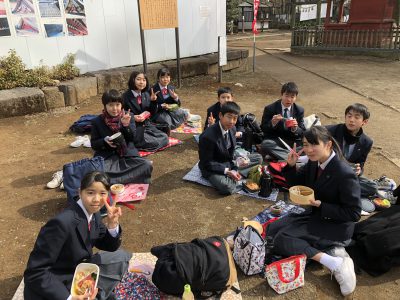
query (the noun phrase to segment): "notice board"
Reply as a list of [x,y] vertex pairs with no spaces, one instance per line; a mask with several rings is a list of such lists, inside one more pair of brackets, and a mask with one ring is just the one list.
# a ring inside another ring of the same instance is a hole
[[140,6],[140,13],[142,30],[147,30],[167,28],[178,28],[178,19],[177,0],[139,0]]

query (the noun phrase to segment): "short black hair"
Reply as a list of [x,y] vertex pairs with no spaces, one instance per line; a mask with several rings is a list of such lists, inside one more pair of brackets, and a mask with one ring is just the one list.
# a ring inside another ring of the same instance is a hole
[[171,73],[169,69],[165,67],[164,67],[160,69],[159,69],[157,73],[157,79],[158,79],[162,76],[168,75],[166,76],[171,76]]
[[131,74],[128,82],[128,86],[130,90],[138,90],[135,84],[135,79],[139,74],[143,74],[146,80],[146,87],[141,91],[148,91],[149,89],[149,81],[147,76],[144,72],[140,71],[133,71]]
[[240,113],[240,106],[235,102],[226,102],[225,104],[221,106],[221,110],[220,111],[222,115],[226,115],[224,114],[229,113],[236,115],[239,115]]
[[231,88],[227,87],[220,87],[217,91],[218,97],[219,97],[223,94],[225,93],[233,95]]
[[81,181],[80,191],[81,190],[82,191],[86,189],[92,185],[93,183],[98,182],[102,183],[107,191],[111,190],[110,189],[110,180],[108,176],[105,173],[97,171],[93,171],[86,174]]
[[288,82],[284,84],[283,83],[281,90],[281,95],[283,95],[285,93],[291,94],[295,94],[297,96],[299,91],[297,85],[293,82]]
[[121,93],[114,89],[113,89],[103,93],[102,98],[102,103],[105,107],[106,105],[107,104],[113,102],[118,102],[122,104],[123,104],[123,100],[121,94]]
[[362,115],[363,116],[363,120],[366,120],[370,118],[370,113],[365,105],[359,103],[355,103],[348,106],[345,111],[345,115],[346,115],[351,111],[353,111]]

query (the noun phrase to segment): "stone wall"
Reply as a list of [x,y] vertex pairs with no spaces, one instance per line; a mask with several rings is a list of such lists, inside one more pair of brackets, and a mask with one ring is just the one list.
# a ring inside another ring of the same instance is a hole
[[[31,88],[18,88],[7,90],[0,90],[0,118],[10,117],[42,112],[57,108],[76,105],[107,90],[112,89],[123,90],[127,89],[127,83],[130,75],[133,70],[141,70],[142,66],[120,68],[88,73],[69,81],[61,82],[57,87]],[[218,55],[214,53],[196,57],[186,58],[181,60],[181,72],[182,78],[212,74],[217,74],[218,70]],[[227,55],[228,64],[223,67],[223,71],[229,71],[234,69],[243,70],[247,70],[247,64],[248,50],[228,50]],[[147,74],[150,82],[156,82],[157,78],[156,75],[158,70],[162,67],[168,67],[173,78],[177,79],[177,71],[176,60],[157,63],[149,64]]]

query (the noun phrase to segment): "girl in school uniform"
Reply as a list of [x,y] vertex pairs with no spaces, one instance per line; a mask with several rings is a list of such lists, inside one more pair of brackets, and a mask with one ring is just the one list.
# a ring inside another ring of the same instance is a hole
[[[355,224],[360,218],[361,211],[360,188],[356,174],[342,156],[338,145],[325,127],[315,126],[304,132],[303,143],[303,149],[297,154],[295,144],[287,159],[287,166],[283,169],[283,173],[290,186],[299,185],[308,186],[314,190],[315,200],[310,200],[310,207],[303,213],[299,215],[291,215],[275,222],[270,225],[267,234],[274,238],[274,252],[280,255],[287,256],[306,254],[307,258],[314,260],[325,266],[332,272],[340,286],[341,292],[344,296],[352,294],[356,286],[356,279],[353,262],[344,249],[350,243]],[[296,163],[303,150],[310,160],[305,165],[296,170]]]
[[130,77],[128,84],[129,89],[122,95],[123,101],[123,106],[125,110],[129,110],[133,113],[136,126],[135,145],[139,150],[153,152],[167,145],[169,141],[167,134],[156,128],[155,125],[150,122],[150,118],[156,114],[158,109],[157,102],[157,95],[151,88],[151,94],[149,94],[149,81],[143,72],[133,71]]
[[[121,215],[121,209],[107,203],[107,199],[110,187],[109,178],[103,173],[95,171],[86,175],[81,181],[80,192],[80,199],[56,216],[48,221],[41,229],[29,258],[24,275],[24,298],[31,300],[72,300],[95,299],[97,292],[109,293],[113,291],[105,291],[105,286],[99,277],[98,289],[92,290],[88,289],[84,295],[74,296],[70,295],[72,281],[76,266],[82,262],[95,262],[101,256],[108,257],[110,262],[121,261],[123,251],[118,249],[121,243],[121,236],[122,230],[119,224],[119,219]],[[102,221],[99,210],[104,204],[107,209],[106,226]],[[93,254],[93,247],[106,251],[99,254]],[[128,266],[129,257],[125,257],[125,272]],[[100,269],[101,275],[107,275],[107,271]],[[124,269],[120,264],[120,271]],[[119,269],[115,267],[114,272]],[[118,274],[122,278],[122,274]]]
[[[136,131],[135,121],[129,109],[125,112],[122,108],[123,101],[119,92],[115,90],[110,90],[109,92],[105,92],[102,97],[102,102],[104,106],[103,113],[92,121],[91,140],[91,145],[95,152],[94,156],[100,156],[104,157],[105,171],[110,178],[112,183],[150,183],[152,170],[153,168],[151,162],[146,159],[140,157],[137,149],[134,143]],[[117,133],[121,133],[121,137],[115,141],[111,141],[110,137]]]
[[153,86],[153,90],[157,97],[158,112],[152,117],[153,122],[157,125],[164,126],[169,128],[169,130],[174,129],[178,127],[186,121],[188,117],[188,112],[180,108],[181,105],[181,101],[178,96],[175,92],[174,86],[170,85],[171,77],[169,69],[165,68],[160,68],[157,74],[158,82]]

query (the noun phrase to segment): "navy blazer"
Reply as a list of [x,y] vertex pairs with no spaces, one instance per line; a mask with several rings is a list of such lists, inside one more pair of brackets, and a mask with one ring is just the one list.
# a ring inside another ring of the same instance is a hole
[[[117,153],[117,149],[109,146],[104,140],[105,137],[113,135],[112,131],[106,124],[101,114],[92,121],[91,136],[91,147],[95,152],[94,156],[101,156],[105,158],[105,159]],[[131,118],[130,126],[126,127],[121,125],[120,131],[124,137],[126,142],[127,146],[126,154],[123,156],[131,157],[135,157],[139,156],[138,150],[136,148],[134,144],[136,128],[134,118],[132,113]]]
[[[219,114],[221,110],[221,107],[220,102],[216,102],[214,105],[210,106],[207,110],[207,114],[205,122],[204,130],[206,130],[209,126],[208,119],[212,112],[213,118],[215,118],[215,123],[218,123],[219,121]],[[237,131],[244,132],[243,119],[240,115],[239,115],[235,126]]]
[[312,213],[308,223],[308,231],[312,234],[327,239],[335,241],[344,241],[350,239],[353,234],[355,223],[360,219],[361,213],[360,186],[357,177],[352,169],[345,160],[340,160],[336,154],[325,168],[321,176],[317,179],[318,162],[309,161],[296,172],[296,167],[285,167],[282,171],[290,186],[299,185],[307,186],[314,189],[315,199],[321,201],[320,207],[312,207]]
[[199,141],[199,167],[201,171],[203,177],[207,178],[213,174],[217,174],[224,175],[225,168],[234,169],[235,167],[232,161],[233,159],[233,155],[236,143],[236,137],[235,139],[236,129],[234,128],[230,129],[228,132],[231,143],[231,147],[228,149],[220,127],[219,122],[206,129],[200,136]]
[[284,128],[284,121],[280,120],[274,127],[272,124],[272,119],[274,115],[281,114],[282,116],[282,107],[280,99],[265,107],[264,110],[261,123],[261,128],[264,133],[264,138],[271,139],[280,137],[290,144],[292,145],[295,142],[301,142],[302,137],[305,130],[304,119],[304,109],[300,106],[295,103],[292,105],[291,112],[292,117],[297,120],[298,126],[296,131],[292,132],[290,128]]
[[[138,104],[137,99],[133,94],[132,90],[128,90],[122,95],[123,101],[123,106],[125,110],[126,110],[130,109],[131,111],[134,115],[138,115],[145,111],[151,112],[151,116],[154,116],[157,112],[158,108],[157,103],[157,101],[151,101],[149,92],[143,92],[141,93],[142,97],[142,100],[141,105]],[[141,123],[136,122],[136,126],[139,127],[139,126],[143,126],[145,122],[139,122]]]
[[36,300],[40,299],[57,300],[66,300],[70,294],[70,289],[75,269],[79,263],[90,260],[93,255],[93,247],[107,251],[116,251],[119,247],[121,243],[121,227],[117,237],[112,237],[109,233],[105,225],[102,223],[100,213],[93,214],[91,225],[91,229],[89,233],[87,219],[85,214],[78,204],[74,203],[69,207],[55,217],[50,220],[41,228],[32,252],[31,252],[24,275],[24,281],[25,285],[24,294],[24,299]]
[[152,87],[154,93],[160,92],[157,95],[158,112],[159,111],[164,109],[160,105],[164,103],[169,104],[177,104],[181,107],[181,103],[180,99],[175,100],[169,93],[170,90],[174,90],[175,92],[175,87],[171,85],[168,85],[167,87],[168,93],[168,97],[164,99],[159,83],[157,83]]
[[[359,163],[362,170],[365,163],[368,155],[371,149],[373,144],[373,140],[369,138],[366,134],[362,133],[359,138],[358,142],[356,142],[354,149],[348,160],[351,163]],[[345,124],[338,124],[334,125],[325,126],[338,143],[343,153],[344,147],[344,131]]]

